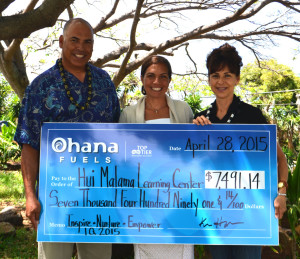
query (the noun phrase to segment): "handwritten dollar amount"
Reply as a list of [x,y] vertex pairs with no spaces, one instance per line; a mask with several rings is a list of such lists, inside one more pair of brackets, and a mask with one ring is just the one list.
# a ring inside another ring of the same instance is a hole
[[208,189],[265,189],[265,171],[238,171],[216,170],[205,170],[205,188]]

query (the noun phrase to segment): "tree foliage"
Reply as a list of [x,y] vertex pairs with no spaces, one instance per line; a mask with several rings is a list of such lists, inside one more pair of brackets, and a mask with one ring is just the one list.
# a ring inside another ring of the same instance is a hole
[[172,78],[172,82],[169,88],[169,92],[172,97],[176,99],[180,99],[187,102],[191,108],[194,114],[198,113],[204,109],[208,106],[208,102],[206,105],[203,101],[206,97],[212,97],[213,94],[208,85],[206,80],[201,77],[194,75],[187,75],[185,76],[175,76]]
[[[260,55],[257,46],[262,46],[269,42],[274,43],[274,37],[283,36],[300,42],[300,24],[298,20],[300,1],[276,0],[250,0],[246,1],[234,0],[199,0],[195,1],[147,0],[130,1],[112,0],[101,1],[47,0],[31,0],[21,13],[14,14],[6,12],[10,5],[16,3],[25,4],[20,0],[5,0],[0,2],[0,57],[0,70],[19,97],[23,95],[25,89],[29,82],[23,55],[25,55],[23,40],[41,28],[54,27],[56,31],[62,27],[65,21],[71,17],[83,15],[80,5],[84,2],[88,3],[94,11],[99,10],[97,15],[92,15],[95,19],[99,17],[94,29],[95,35],[100,38],[110,40],[115,49],[110,49],[105,53],[93,58],[93,63],[100,67],[115,67],[113,79],[116,86],[120,85],[124,78],[138,68],[148,56],[154,54],[173,55],[180,48],[184,48],[194,67],[188,73],[199,73],[197,66],[189,52],[187,44],[191,41],[199,41],[199,46],[208,39],[225,41],[234,40],[251,50],[258,59]],[[50,48],[54,46],[55,41],[49,32],[49,36],[38,42],[40,49]],[[157,38],[154,33],[156,28],[165,29],[166,33],[161,37]],[[196,22],[188,19],[193,16],[197,18]],[[144,37],[153,33],[153,37]],[[101,48],[101,44],[94,48]],[[183,24],[189,26],[179,26]]]
[[127,106],[136,103],[138,99],[142,96],[141,89],[142,83],[141,85],[140,79],[136,76],[135,72],[131,72],[120,84],[120,85],[117,90],[118,95],[121,108],[122,109]]
[[284,147],[291,169],[294,165],[293,162],[297,160],[300,148],[299,136],[300,132],[300,116],[297,109],[296,98],[297,93],[300,91],[300,78],[296,76],[290,68],[281,64],[279,64],[274,60],[269,60],[246,65],[241,74],[241,84],[240,91],[247,99],[249,103],[258,105],[268,117],[271,123],[277,124],[278,136],[280,143]]
[[20,108],[20,102],[17,96],[12,90],[5,79],[0,75],[0,168],[6,167],[6,162],[10,160],[14,160],[19,158],[21,154],[20,148],[17,143],[13,141],[14,134],[16,129],[16,123]]

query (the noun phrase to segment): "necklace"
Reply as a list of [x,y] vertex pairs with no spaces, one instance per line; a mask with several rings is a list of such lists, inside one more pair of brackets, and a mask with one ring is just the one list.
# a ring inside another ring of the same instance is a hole
[[147,102],[148,106],[147,109],[151,110],[152,111],[156,113],[154,114],[158,114],[159,112],[160,111],[165,108],[169,106],[167,105],[166,105],[158,109],[153,108],[153,107],[150,102]]
[[[226,122],[227,123],[231,123],[231,122],[235,116],[235,115],[239,113],[239,107],[241,103],[240,98],[234,95],[233,101],[228,109],[231,109],[232,111]],[[213,105],[217,106],[216,105],[216,100],[214,103],[210,105],[208,109],[206,114],[206,118],[209,119],[211,114],[212,114],[213,109]]]
[[[210,115],[213,107],[212,106],[211,104],[208,110],[207,109],[206,118],[209,119],[210,117]],[[236,113],[232,112],[227,121],[226,122],[226,123],[230,123],[234,117],[236,115],[234,114]]]
[[79,103],[75,101],[72,95],[69,87],[67,83],[67,81],[65,77],[65,72],[62,63],[62,59],[59,59],[58,62],[59,69],[62,80],[63,81],[65,90],[70,102],[75,105],[78,109],[82,110],[86,110],[89,106],[90,105],[90,101],[92,98],[92,75],[90,69],[88,65],[86,65],[86,68],[88,76],[88,94],[87,99],[84,105],[83,106],[78,104]]

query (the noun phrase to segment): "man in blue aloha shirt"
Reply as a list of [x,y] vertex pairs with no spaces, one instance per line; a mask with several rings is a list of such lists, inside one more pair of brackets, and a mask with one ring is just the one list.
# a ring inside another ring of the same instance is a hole
[[[22,147],[21,165],[26,197],[26,214],[30,219],[35,229],[37,228],[41,207],[36,195],[36,184],[39,172],[39,160],[40,136],[41,126],[43,122],[118,122],[120,111],[119,103],[114,85],[106,72],[88,63],[91,57],[93,50],[93,30],[90,24],[86,21],[80,18],[75,18],[67,22],[59,39],[59,45],[62,50],[62,58],[58,60],[54,66],[40,75],[27,87],[21,108],[17,130],[15,135],[15,139]],[[71,258],[74,244],[70,243],[53,243],[39,242],[39,258],[51,258],[60,259]],[[100,244],[76,243],[79,258],[111,258],[111,244]]]

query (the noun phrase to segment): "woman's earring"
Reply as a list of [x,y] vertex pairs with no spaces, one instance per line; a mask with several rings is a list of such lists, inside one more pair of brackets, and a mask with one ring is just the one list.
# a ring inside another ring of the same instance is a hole
[[146,95],[146,92],[144,87],[143,85],[141,91],[143,95]]

